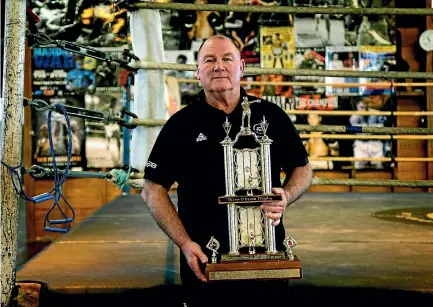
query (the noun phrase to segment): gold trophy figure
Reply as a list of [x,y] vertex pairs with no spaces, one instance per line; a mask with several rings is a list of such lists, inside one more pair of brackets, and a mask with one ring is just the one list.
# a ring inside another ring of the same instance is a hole
[[[209,281],[255,279],[287,279],[302,278],[302,268],[299,259],[293,254],[292,249],[297,242],[289,235],[283,242],[287,252],[276,250],[275,228],[272,224],[273,220],[265,217],[259,206],[265,202],[281,200],[281,195],[272,193],[270,148],[272,141],[266,134],[269,125],[264,117],[260,124],[260,129],[263,135],[259,136],[251,130],[251,113],[250,104],[254,102],[245,97],[242,103],[243,111],[241,128],[234,140],[230,140],[229,133],[232,127],[227,118],[223,126],[227,135],[221,143],[224,149],[225,179],[226,195],[218,197],[218,203],[227,205],[229,237],[229,253],[221,255],[219,263],[216,256],[216,248],[208,248],[213,251],[212,262],[206,265],[206,277]],[[251,144],[246,148],[240,148],[234,147],[239,139],[247,136]],[[217,238],[212,237],[209,246],[213,245]]]

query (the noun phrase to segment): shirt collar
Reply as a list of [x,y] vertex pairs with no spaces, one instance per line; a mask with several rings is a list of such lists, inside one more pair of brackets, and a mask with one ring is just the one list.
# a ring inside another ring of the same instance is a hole
[[[198,102],[206,107],[218,111],[216,112],[220,112],[225,113],[221,110],[219,110],[213,107],[207,103],[205,98],[205,94],[204,90],[201,90],[199,93],[198,98]],[[242,110],[241,102],[243,101],[244,97],[246,97],[248,96],[244,88],[240,87],[240,99],[237,104],[235,108],[231,114],[234,114]]]

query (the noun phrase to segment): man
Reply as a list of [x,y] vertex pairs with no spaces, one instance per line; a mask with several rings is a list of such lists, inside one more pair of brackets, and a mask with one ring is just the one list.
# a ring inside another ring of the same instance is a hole
[[276,33],[275,36],[276,37],[272,39],[272,46],[273,60],[274,58],[273,64],[273,68],[276,68],[277,61],[279,61],[281,65],[280,69],[281,68],[284,68],[284,65],[282,57],[283,57],[283,48],[284,42],[279,33]]
[[[38,157],[45,156],[50,156],[51,154],[51,150],[49,140],[48,127],[49,126],[45,123],[40,126],[40,137],[38,141],[37,142],[36,149],[34,155],[34,157],[35,161]],[[52,135],[53,141],[53,147],[54,152],[57,144],[57,140],[58,139],[53,136]]]
[[[381,158],[385,157],[385,153],[389,151],[389,143],[379,140],[355,140],[353,144],[353,153],[355,158]],[[367,116],[355,115],[351,115],[349,118],[350,125],[355,126],[383,127],[385,125],[386,117],[374,115]],[[361,169],[369,167],[380,169],[384,167],[382,161],[355,161],[354,163],[355,169]],[[368,98],[356,102],[357,111],[379,111],[370,107],[369,104],[373,102]]]
[[[272,302],[281,298],[287,299],[287,283],[279,281],[267,282],[227,282],[207,283],[203,272],[211,252],[204,248],[213,235],[220,243],[219,254],[229,252],[227,207],[217,203],[218,196],[225,195],[224,152],[221,143],[226,135],[223,125],[227,118],[232,125],[229,136],[233,138],[240,131],[243,111],[241,103],[246,94],[240,86],[240,81],[245,65],[233,41],[226,37],[217,35],[205,41],[198,52],[197,73],[203,88],[193,103],[174,114],[165,125],[159,135],[146,165],[144,187],[141,195],[157,223],[181,250],[180,271],[187,306],[228,306],[232,303],[238,306],[251,306],[255,303],[269,302],[272,295]],[[272,140],[271,153],[273,192],[281,195],[283,200],[260,206],[265,217],[273,220],[276,232],[277,250],[284,250],[282,243],[285,233],[281,220],[284,209],[305,193],[311,183],[312,173],[302,141],[286,113],[275,104],[248,95],[251,106],[251,127],[262,121],[263,115],[270,124],[267,133]],[[171,201],[167,192],[175,181],[178,183],[178,213]],[[283,168],[287,175],[284,186],[280,187],[280,172]],[[176,152],[176,160],[172,157]]]
[[84,64],[82,59],[77,59],[75,63],[76,68],[68,72],[65,81],[66,89],[72,91],[83,93],[84,92],[93,92],[95,88],[96,78],[93,72],[89,70],[84,68]]
[[[316,31],[319,31],[320,20],[323,16],[323,18],[325,21],[326,28],[327,32],[327,42],[330,42],[331,38],[330,39],[331,31],[331,25],[330,18],[329,14],[315,14],[316,26]],[[311,0],[310,2],[310,6],[319,7],[328,7],[328,5],[326,1],[324,0]]]

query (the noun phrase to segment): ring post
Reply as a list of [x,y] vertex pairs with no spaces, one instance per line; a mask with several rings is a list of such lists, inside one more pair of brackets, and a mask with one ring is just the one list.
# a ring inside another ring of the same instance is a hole
[[[26,14],[26,0],[6,0],[5,9],[5,36],[3,82],[3,101],[1,105],[3,117],[0,129],[0,160],[9,165],[16,166],[20,164],[22,153],[22,134],[24,118],[23,109],[24,69]],[[12,297],[12,292],[15,286],[16,276],[16,265],[18,222],[18,197],[14,190],[12,182],[7,168],[2,165],[0,169],[0,217],[1,239],[0,243],[1,255],[1,307],[10,305]]]

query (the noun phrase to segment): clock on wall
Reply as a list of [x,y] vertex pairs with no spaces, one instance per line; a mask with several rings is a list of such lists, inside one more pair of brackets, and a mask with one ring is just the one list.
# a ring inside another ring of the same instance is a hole
[[433,51],[433,30],[426,30],[420,35],[419,40],[420,45],[423,50],[428,51]]

